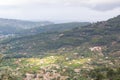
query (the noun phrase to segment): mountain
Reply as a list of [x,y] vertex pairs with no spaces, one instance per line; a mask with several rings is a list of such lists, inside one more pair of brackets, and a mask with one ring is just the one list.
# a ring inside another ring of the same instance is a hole
[[51,32],[62,32],[70,30],[73,28],[78,27],[86,26],[90,24],[89,22],[70,22],[68,23],[54,24],[42,26],[38,27],[25,30],[19,32],[16,34],[24,34],[22,35],[26,34],[24,35],[29,34],[27,35],[34,34],[42,33]]
[[27,34],[31,35],[29,34],[34,34],[46,32],[62,31],[66,31],[71,29],[75,27],[79,27],[88,25],[89,24],[91,23],[87,22],[75,22],[67,23],[55,24],[51,22],[47,21],[36,22],[30,21],[19,20],[13,19],[6,19],[0,18],[0,34],[20,34],[24,35],[24,34],[26,35]]
[[0,25],[0,34],[4,35],[13,34],[14,34],[18,31],[24,30],[22,28],[18,28],[11,26],[6,26]]
[[52,22],[46,21],[37,22],[29,21],[20,20],[12,19],[6,19],[0,18],[0,34],[13,34],[19,31],[26,29],[35,28],[36,27],[43,26],[51,24],[54,24]]
[[[1,42],[0,41],[1,47],[0,45],[1,52],[6,53],[30,53],[35,54],[43,52],[51,51],[52,50],[57,51],[62,48],[68,48],[68,50],[72,48],[82,47],[86,47],[82,50],[85,51],[89,51],[87,50],[91,47],[99,49],[103,48],[102,49],[102,53],[105,55],[109,55],[107,54],[114,56],[120,56],[119,54],[120,50],[120,16],[116,16],[118,17],[115,17],[106,21],[99,22],[91,24],[86,26],[74,28],[72,30],[61,32],[50,32],[38,34],[36,35],[26,36],[15,38],[8,39]],[[72,26],[74,26],[73,24]]]
[[[120,16],[118,16],[105,21],[99,22],[91,24],[84,26],[78,26],[78,27],[71,24],[67,24],[67,25],[62,27],[55,30],[55,27],[48,29],[50,31],[47,31],[47,27],[45,33],[44,31],[41,33],[42,30],[37,32],[37,31],[33,32],[34,36],[33,34],[32,36],[28,29],[28,33],[20,36],[15,36],[13,35],[12,37],[7,35],[6,36],[5,38],[0,37],[0,80],[120,80],[120,27]],[[72,29],[67,27],[67,29],[66,26],[69,25],[74,28]],[[62,25],[64,24],[55,24],[57,26]],[[66,27],[67,30],[64,30]],[[30,35],[26,34],[30,33]]]

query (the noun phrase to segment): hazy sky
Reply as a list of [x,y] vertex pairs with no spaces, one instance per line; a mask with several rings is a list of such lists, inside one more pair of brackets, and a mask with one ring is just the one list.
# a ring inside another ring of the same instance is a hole
[[58,22],[80,21],[91,21],[89,22],[97,21],[106,20],[112,17],[114,17],[118,15],[120,15],[120,0],[0,0],[0,17],[3,18],[19,19],[28,20],[36,20],[45,21],[43,20]]

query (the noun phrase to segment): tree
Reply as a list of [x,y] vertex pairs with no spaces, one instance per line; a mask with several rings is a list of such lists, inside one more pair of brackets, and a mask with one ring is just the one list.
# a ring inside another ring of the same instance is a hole
[[115,79],[113,78],[115,75],[115,71],[113,69],[109,69],[107,73],[107,77],[111,80]]
[[3,54],[0,53],[0,64],[2,62],[3,58]]

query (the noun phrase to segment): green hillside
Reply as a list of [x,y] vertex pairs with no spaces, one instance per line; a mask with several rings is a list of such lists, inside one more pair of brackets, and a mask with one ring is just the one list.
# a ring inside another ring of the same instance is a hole
[[[117,16],[117,17],[110,19],[107,21],[100,22],[94,23],[90,25],[82,27],[77,28],[79,27],[74,28],[71,30],[63,32],[50,32],[34,35],[30,36],[26,36],[22,37],[9,39],[5,40],[0,43],[2,45],[1,48],[1,52],[6,53],[25,53],[30,54],[44,53],[48,51],[55,50],[57,50],[61,48],[67,48],[72,47],[73,49],[77,47],[86,46],[87,46],[86,49],[91,48],[89,47],[101,46],[99,47],[103,48],[102,52],[104,55],[111,54],[111,55],[115,54],[119,55],[120,43],[120,31],[119,33],[120,25],[120,16]],[[74,25],[72,24],[71,24],[72,26]]]
[[89,22],[71,22],[67,23],[54,24],[43,26],[42,26],[35,28],[25,30],[16,32],[16,34],[17,34],[21,35],[19,34],[24,35],[31,35],[35,34],[33,35],[40,33],[53,32],[62,32],[70,30],[73,28],[79,27],[86,26],[90,24]]
[[10,34],[14,34],[21,31],[25,29],[28,29],[38,27],[47,25],[52,24],[54,23],[47,21],[33,22],[35,21],[28,21],[13,19],[8,19],[0,18],[0,34],[4,34],[5,35]]
[[91,23],[87,22],[74,22],[68,23],[54,24],[53,22],[45,21],[39,21],[41,22],[33,21],[22,20],[12,19],[6,19],[0,18],[0,34],[6,35],[11,34],[24,35],[39,34],[37,33],[49,32],[60,31],[64,31],[69,30],[76,27],[86,26],[87,25]]
[[19,36],[12,38],[8,38],[0,41],[0,52],[3,54],[0,54],[0,80],[119,80],[120,78],[120,48],[120,31],[119,33],[120,25],[120,16],[117,16],[117,17],[110,19],[106,21],[94,23],[86,26],[73,28],[73,29],[62,32],[51,32],[41,33],[34,35],[25,36],[25,35],[21,37]]

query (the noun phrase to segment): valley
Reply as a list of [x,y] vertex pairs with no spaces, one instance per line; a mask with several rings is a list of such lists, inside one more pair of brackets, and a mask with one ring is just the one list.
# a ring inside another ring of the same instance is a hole
[[5,35],[1,33],[0,38],[0,80],[119,80],[120,78],[120,15],[118,16],[110,19],[106,21],[96,22],[97,23],[79,22],[66,23],[56,24],[48,24],[43,26],[43,25],[38,27],[30,28],[15,32],[16,33],[8,35],[10,34]]

